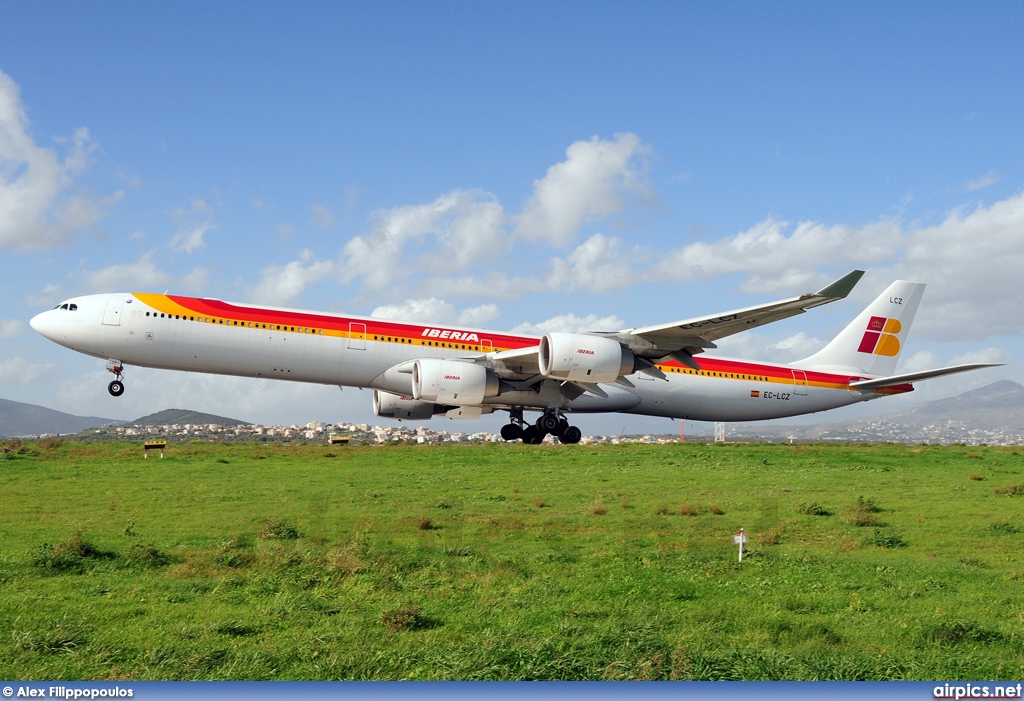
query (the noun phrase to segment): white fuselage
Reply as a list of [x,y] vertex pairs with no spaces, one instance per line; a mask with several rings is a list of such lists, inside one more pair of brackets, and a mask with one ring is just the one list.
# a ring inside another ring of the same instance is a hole
[[[496,351],[537,346],[536,337],[351,316],[226,303],[216,300],[153,294],[124,294],[82,296],[33,318],[32,327],[51,340],[76,351],[129,365],[172,370],[276,379],[319,384],[373,388],[403,396],[411,393],[411,374],[395,370],[404,362],[423,358],[483,360]],[[673,361],[659,364],[665,380],[637,372],[627,378],[633,387],[612,383],[600,384],[607,397],[586,393],[571,400],[558,392],[558,383],[538,376],[529,382],[514,382],[500,393],[480,402],[487,409],[559,410],[569,412],[619,412],[707,421],[745,421],[777,418],[827,410],[910,388],[863,392],[851,389],[849,383],[861,378],[776,365],[701,356],[698,371]]]

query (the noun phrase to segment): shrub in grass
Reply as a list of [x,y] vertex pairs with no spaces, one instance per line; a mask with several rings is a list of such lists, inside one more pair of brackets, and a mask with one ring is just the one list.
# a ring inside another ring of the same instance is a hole
[[876,528],[871,535],[864,540],[864,545],[874,545],[885,548],[896,548],[905,547],[909,544],[897,534],[893,533],[888,533]]
[[759,534],[757,538],[758,543],[766,545],[777,545],[781,543],[784,529],[780,527],[772,527]]
[[717,505],[710,505],[706,508],[710,514],[717,515],[724,515],[725,513],[724,509]]
[[945,622],[934,625],[925,630],[925,638],[930,642],[947,645],[954,645],[962,643],[994,643],[1002,641],[1005,637],[1001,632],[971,622],[958,621],[960,622]]
[[417,520],[416,525],[419,530],[427,531],[436,529],[437,527],[432,521],[429,517],[423,516]]
[[53,545],[46,543],[39,546],[30,556],[30,565],[55,572],[79,571],[84,568],[89,560],[107,560],[117,558],[116,553],[103,551],[84,539],[81,532],[77,532],[65,541]]
[[61,439],[54,437],[48,437],[40,440],[35,444],[39,450],[55,450],[61,447],[65,443]]
[[407,606],[385,611],[381,613],[380,618],[381,623],[389,633],[395,633],[401,631],[415,630],[424,626],[424,619],[422,615],[422,607],[416,606]]
[[537,508],[544,508],[546,505],[546,501],[542,498],[538,497],[533,499],[531,503]]
[[88,642],[86,628],[78,621],[70,620],[65,616],[54,624],[21,632],[15,631],[11,636],[15,648],[26,651],[56,654],[74,651]]
[[466,547],[448,546],[450,547],[445,547],[444,551],[445,555],[455,557],[471,557],[476,554],[470,549]]
[[1015,534],[1020,532],[1018,528],[1009,522],[997,522],[989,525],[986,530],[1000,534]]
[[165,566],[171,563],[171,558],[165,553],[161,551],[152,544],[143,544],[137,543],[132,545],[125,557],[126,563],[130,565],[151,568],[157,568]]
[[671,508],[667,505],[663,504],[655,507],[654,512],[655,515],[668,515],[672,513]]
[[591,515],[603,515],[607,514],[607,508],[603,504],[599,503],[595,503],[590,506],[587,510]]
[[977,474],[974,474],[970,475],[969,479],[975,481],[984,481],[985,478],[982,476]]
[[857,501],[856,508],[860,509],[866,512],[873,513],[879,513],[883,511],[883,509],[876,505],[873,498],[869,498],[865,499],[863,496],[859,496]]
[[816,516],[829,516],[834,515],[832,511],[817,502],[801,503],[797,509],[799,513]]
[[21,440],[12,439],[4,442],[0,453],[7,455],[19,455],[28,453],[28,449]]
[[866,499],[861,495],[855,504],[847,510],[844,520],[851,525],[859,527],[880,526],[885,524],[879,522],[875,515],[883,510],[876,505],[872,498]]
[[347,550],[336,550],[329,552],[326,559],[328,567],[333,570],[341,572],[345,574],[353,574],[361,571],[366,568],[366,563],[354,552]]
[[244,624],[236,621],[232,621],[216,625],[211,629],[217,633],[234,637],[245,637],[253,635],[261,631],[258,626]]
[[994,494],[1018,496],[1024,496],[1024,484],[1018,484],[1020,485],[1006,486],[994,489]]
[[680,506],[678,511],[679,515],[684,516],[694,516],[699,514],[700,510],[699,506],[692,505],[689,501]]
[[285,523],[271,517],[266,523],[259,533],[258,538],[266,540],[292,540],[300,538],[301,534],[297,528],[293,525]]

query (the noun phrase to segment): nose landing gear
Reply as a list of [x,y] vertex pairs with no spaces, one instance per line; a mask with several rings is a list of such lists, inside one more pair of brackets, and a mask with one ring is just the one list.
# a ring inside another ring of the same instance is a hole
[[112,396],[117,397],[121,396],[124,392],[123,373],[123,365],[119,360],[109,359],[107,362],[107,370],[115,375],[115,379],[108,384],[108,391]]
[[540,444],[546,435],[556,435],[562,444],[577,444],[583,435],[578,428],[570,425],[566,419],[560,416],[556,410],[549,410],[543,413],[533,425],[525,424],[521,409],[512,409],[510,413],[511,423],[501,428],[501,435],[504,440],[511,441],[522,439],[525,444],[532,445]]

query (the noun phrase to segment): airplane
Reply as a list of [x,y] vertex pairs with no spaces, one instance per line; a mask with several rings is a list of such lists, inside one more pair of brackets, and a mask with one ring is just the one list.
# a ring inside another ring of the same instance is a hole
[[[716,422],[764,420],[818,412],[913,390],[913,382],[1000,364],[974,363],[893,375],[924,291],[925,284],[896,280],[821,350],[799,362],[781,364],[705,356],[717,340],[846,298],[865,272],[856,269],[817,292],[713,315],[623,330],[582,333],[553,332],[537,337],[419,322],[408,322],[226,302],[216,299],[152,293],[97,294],[71,298],[31,319],[31,328],[62,346],[103,360],[115,379],[107,386],[111,396],[123,395],[125,365],[374,389],[373,410],[377,416],[402,420],[425,420],[435,416],[470,420],[498,410],[509,412],[510,422],[501,429],[502,439],[539,445],[548,434],[567,444],[578,443],[582,434],[565,416],[577,413],[614,412]],[[523,418],[526,411],[540,413],[532,424]]]

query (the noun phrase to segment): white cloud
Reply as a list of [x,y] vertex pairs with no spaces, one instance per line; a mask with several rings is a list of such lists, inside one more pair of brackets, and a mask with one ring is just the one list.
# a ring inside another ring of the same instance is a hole
[[711,355],[778,363],[788,363],[803,359],[813,354],[825,346],[826,342],[809,336],[801,331],[780,340],[773,340],[769,335],[753,332],[746,332],[724,338],[717,342],[718,350],[708,351]]
[[975,180],[968,182],[964,185],[964,190],[969,192],[983,189],[990,186],[998,181],[998,176],[994,170],[990,170],[987,174]]
[[36,293],[31,294],[26,297],[25,302],[28,306],[35,307],[44,307],[49,308],[61,300],[63,296],[63,291],[61,286],[50,283],[46,285],[43,289]]
[[20,356],[0,361],[0,386],[19,384],[29,384],[45,378],[51,373],[52,365],[48,364],[31,363]]
[[371,316],[378,318],[449,325],[480,327],[496,318],[501,314],[496,304],[486,304],[460,310],[450,303],[435,297],[422,299],[409,299],[401,304],[380,306],[371,311]]
[[1008,363],[1012,358],[1007,352],[1000,348],[994,347],[968,351],[953,357],[949,364],[953,365],[975,363]]
[[20,320],[8,319],[0,319],[0,339],[4,339],[13,338],[23,333],[26,327]]
[[330,228],[335,222],[335,218],[331,210],[326,206],[320,203],[316,203],[311,206],[311,220],[314,227],[321,230]]
[[190,254],[195,250],[205,246],[204,235],[214,227],[210,222],[205,222],[197,226],[180,230],[171,238],[167,245],[171,249]]
[[927,337],[948,340],[979,340],[992,336],[1019,334],[1024,328],[1024,287],[1020,284],[1024,264],[1024,192],[995,203],[989,207],[979,206],[969,212],[960,209],[951,213],[939,224],[910,231],[907,235],[903,257],[890,269],[890,276],[929,283],[913,331]]
[[643,164],[637,162],[649,152],[634,133],[618,134],[611,142],[594,137],[588,141],[575,141],[566,151],[566,160],[551,166],[544,178],[535,181],[532,195],[515,221],[516,235],[529,241],[546,240],[557,246],[564,246],[571,241],[585,221],[622,211],[630,200],[643,200],[652,196],[646,180]]
[[794,290],[812,291],[832,280],[832,275],[819,272],[820,268],[840,265],[863,266],[892,261],[905,239],[897,221],[885,218],[858,228],[839,225],[831,226],[813,222],[802,222],[790,230],[790,224],[769,217],[748,230],[712,243],[697,242],[666,253],[650,271],[651,278],[672,282],[686,282],[733,273],[746,273],[743,290],[755,293],[792,294]]
[[407,247],[429,237],[441,250],[435,253],[419,251],[426,260],[426,267],[436,270],[459,270],[487,260],[508,247],[510,243],[504,231],[505,216],[502,207],[491,194],[477,190],[451,192],[426,205],[410,206],[377,212],[371,233],[353,238],[344,248],[343,281],[348,282],[361,278],[364,287],[371,291],[381,291],[404,277],[408,277],[420,267],[403,260]]
[[480,278],[471,275],[454,278],[451,274],[488,263],[511,248],[517,239],[567,245],[585,222],[613,214],[650,197],[641,158],[649,152],[635,134],[621,134],[610,140],[577,141],[567,149],[567,159],[551,167],[544,178],[535,181],[533,194],[513,223],[515,231],[510,233],[507,212],[493,194],[480,190],[454,190],[428,204],[402,207],[376,212],[370,232],[351,239],[343,249],[342,282],[360,281],[364,291],[372,295],[419,277],[423,271],[439,277],[419,284],[420,291],[434,296],[439,285],[453,282],[462,290],[454,295],[495,294],[494,283],[502,294],[522,281],[528,284],[525,290],[510,290],[518,295],[540,289],[584,289],[601,292],[624,284],[629,270],[612,264],[610,254],[621,254],[619,241],[597,234],[564,259],[554,259],[548,279],[509,276],[505,273],[486,273]]
[[79,127],[71,138],[55,139],[66,153],[62,162],[56,150],[38,146],[28,132],[29,120],[20,100],[20,89],[10,76],[0,71],[0,248],[23,249],[47,249],[66,244],[74,232],[91,226],[100,215],[103,208],[119,200],[124,195],[120,191],[106,198],[83,192],[76,186],[75,179],[87,166],[97,146],[87,129]]
[[174,215],[181,223],[177,232],[167,243],[168,248],[191,255],[194,251],[205,246],[204,236],[215,226],[212,221],[214,214],[212,207],[202,198],[191,199],[189,208],[178,208],[174,211]]
[[583,289],[593,293],[599,293],[624,288],[636,283],[639,278],[630,263],[640,256],[640,248],[635,248],[631,251],[624,251],[620,240],[596,233],[579,246],[565,259],[552,259],[552,270],[548,278],[547,288],[554,290],[570,290]]
[[538,323],[526,323],[516,326],[511,332],[516,333],[540,336],[550,332],[584,332],[617,331],[625,328],[625,323],[615,315],[602,317],[592,314],[582,317],[570,313],[554,317]]
[[281,306],[289,304],[299,297],[309,285],[313,284],[334,273],[337,267],[333,261],[324,261],[312,262],[307,265],[313,254],[307,249],[300,254],[300,259],[281,266],[270,266],[261,270],[261,279],[257,286],[248,290],[248,296],[251,301],[264,304]]
[[420,286],[425,293],[460,299],[478,299],[482,298],[506,300],[515,300],[527,295],[550,290],[550,280],[524,276],[511,276],[498,272],[486,272],[479,276],[439,277],[427,280]]
[[81,286],[83,292],[101,293],[106,292],[156,290],[170,289],[178,292],[199,293],[205,288],[208,273],[206,269],[197,267],[183,277],[175,277],[158,269],[153,260],[153,252],[149,251],[133,263],[117,264],[95,271],[87,271],[80,273],[82,281]]

